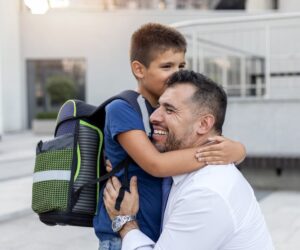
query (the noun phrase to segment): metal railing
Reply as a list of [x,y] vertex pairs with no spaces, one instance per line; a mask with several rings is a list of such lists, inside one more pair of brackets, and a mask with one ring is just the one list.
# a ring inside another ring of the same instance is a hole
[[[188,42],[188,46],[187,59],[189,68],[207,75],[214,80],[222,84],[227,91],[229,96],[246,97],[272,98],[274,96],[284,95],[284,85],[287,77],[300,80],[300,58],[300,37],[300,13],[292,13],[276,14],[271,14],[214,18],[186,21],[171,24],[185,35]],[[294,87],[300,92],[300,86],[295,79],[294,83],[290,83],[290,89]],[[293,93],[286,93],[285,96],[293,96]]]

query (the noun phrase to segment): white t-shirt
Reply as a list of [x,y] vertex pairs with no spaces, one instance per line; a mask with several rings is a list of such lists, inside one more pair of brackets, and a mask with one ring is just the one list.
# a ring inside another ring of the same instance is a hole
[[122,244],[122,250],[131,250],[136,249],[143,250],[152,249],[175,250],[273,250],[273,244],[262,214],[252,188],[246,180],[234,165],[211,165],[192,173],[173,177],[173,185],[169,197],[167,206],[165,211],[162,234],[156,244],[139,230],[131,230],[124,238]]

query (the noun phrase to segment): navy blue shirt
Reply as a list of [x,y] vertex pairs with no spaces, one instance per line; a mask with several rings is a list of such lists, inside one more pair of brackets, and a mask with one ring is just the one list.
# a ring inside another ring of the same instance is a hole
[[[161,204],[162,194],[161,183],[162,179],[154,177],[148,174],[137,165],[135,163],[131,163],[129,167],[129,178],[136,175],[138,180],[139,204],[140,204],[137,216],[138,223],[141,231],[156,242],[158,240],[160,233],[161,211]],[[104,133],[105,147],[105,152],[107,157],[111,162],[113,167],[115,166],[127,157],[127,153],[117,141],[117,135],[121,133],[133,130],[140,130],[145,131],[142,118],[127,101],[119,100],[115,100],[106,106],[106,116]],[[114,233],[111,228],[111,221],[106,211],[103,200],[103,190],[101,190],[100,194],[97,214],[94,219],[94,226],[97,237],[102,241],[110,239],[113,236],[118,236],[118,234]],[[121,178],[122,172],[117,175]]]

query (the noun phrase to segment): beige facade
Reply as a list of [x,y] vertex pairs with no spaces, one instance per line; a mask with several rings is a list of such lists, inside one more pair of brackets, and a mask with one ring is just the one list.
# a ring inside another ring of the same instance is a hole
[[19,1],[15,0],[10,1],[0,0],[0,133],[6,131],[15,131],[25,129],[24,122],[26,118],[25,116],[26,108],[26,92],[23,85],[21,61],[21,52],[20,47],[21,43],[20,32],[20,25],[19,21],[20,16],[19,9],[20,11]]

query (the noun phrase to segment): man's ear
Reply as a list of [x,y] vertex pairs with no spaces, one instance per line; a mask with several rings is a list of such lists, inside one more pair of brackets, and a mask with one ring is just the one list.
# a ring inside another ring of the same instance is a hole
[[133,74],[137,77],[135,78],[142,79],[144,76],[145,66],[141,63],[138,61],[136,60],[132,62],[131,65],[132,70]]
[[215,117],[211,114],[207,114],[205,115],[200,117],[198,123],[197,133],[201,135],[206,134],[211,131],[215,123]]

